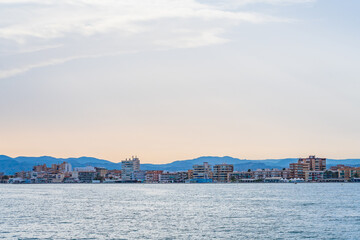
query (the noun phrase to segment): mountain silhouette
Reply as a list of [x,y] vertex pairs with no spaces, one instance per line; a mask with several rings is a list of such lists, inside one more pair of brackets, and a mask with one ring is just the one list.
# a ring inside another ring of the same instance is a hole
[[[216,156],[204,156],[193,159],[187,160],[180,160],[165,164],[141,164],[141,169],[146,170],[182,171],[186,171],[192,169],[193,165],[207,162],[211,165],[226,163],[234,165],[235,171],[245,171],[249,169],[255,170],[269,168],[269,169],[276,168],[280,169],[284,168],[288,168],[290,163],[297,162],[297,158],[275,159],[254,160],[240,159],[227,156],[220,157]],[[68,158],[57,158],[49,156],[33,157],[26,157],[22,156],[14,158],[4,155],[0,155],[0,172],[4,172],[6,174],[13,174],[20,171],[32,171],[33,166],[45,164],[50,167],[53,164],[58,164],[65,161],[70,163],[74,167],[83,167],[87,166],[104,167],[110,170],[117,169],[121,169],[121,163],[116,163],[101,159],[90,157]],[[351,166],[360,166],[360,159],[344,159],[340,160],[332,159],[327,159],[327,165],[328,167],[340,164]]]

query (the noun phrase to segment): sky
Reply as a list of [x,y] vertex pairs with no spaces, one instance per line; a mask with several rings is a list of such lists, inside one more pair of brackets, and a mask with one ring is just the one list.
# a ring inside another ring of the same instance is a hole
[[316,156],[332,158],[360,158],[360,16],[360,1],[356,0],[112,0],[0,0],[0,154],[11,156],[38,156],[71,157],[90,156],[117,162],[136,154],[143,163],[164,163],[203,156],[231,156],[243,159],[257,159]]

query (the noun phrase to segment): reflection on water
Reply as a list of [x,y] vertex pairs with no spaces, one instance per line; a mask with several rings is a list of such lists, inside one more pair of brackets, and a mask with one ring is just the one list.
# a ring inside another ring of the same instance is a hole
[[163,239],[207,239],[211,238],[232,239],[360,239],[360,184],[352,183],[347,184],[333,183],[315,183],[311,184],[119,184],[115,184],[23,185],[0,185],[0,238],[7,239]]

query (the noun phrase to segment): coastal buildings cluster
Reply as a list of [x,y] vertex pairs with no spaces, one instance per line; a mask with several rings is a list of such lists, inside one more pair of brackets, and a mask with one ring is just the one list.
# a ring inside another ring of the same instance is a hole
[[3,183],[225,183],[248,182],[345,182],[349,181],[360,182],[360,167],[354,167],[342,165],[333,166],[329,168],[326,167],[326,158],[316,158],[314,155],[307,158],[301,158],[295,163],[290,163],[289,168],[277,169],[262,169],[242,171],[234,171],[234,164],[217,164],[213,166],[206,162],[199,164],[193,165],[192,169],[185,171],[170,172],[161,170],[141,170],[139,158],[135,157],[121,161],[121,170],[111,170],[101,167],[96,167],[90,166],[73,168],[70,163],[65,162],[48,166],[46,164],[33,166],[32,171],[26,171],[18,172],[13,176],[7,176],[0,172],[0,182]]

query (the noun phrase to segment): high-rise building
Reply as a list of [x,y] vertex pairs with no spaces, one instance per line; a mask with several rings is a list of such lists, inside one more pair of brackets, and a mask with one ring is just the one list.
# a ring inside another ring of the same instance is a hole
[[308,164],[309,171],[325,171],[326,169],[326,158],[317,158],[314,156],[310,156],[307,158],[300,158],[298,161],[298,163]]
[[314,156],[309,156],[309,158],[299,158],[298,162],[296,163],[291,163],[290,166],[290,177],[293,178],[300,178],[305,179],[306,172],[309,171],[325,171],[326,169],[326,158],[317,158]]
[[139,171],[140,169],[140,162],[139,158],[135,157],[130,158],[132,159],[125,159],[122,163],[121,168],[122,166],[122,180],[125,181],[132,181],[136,180],[134,173],[135,171]]

